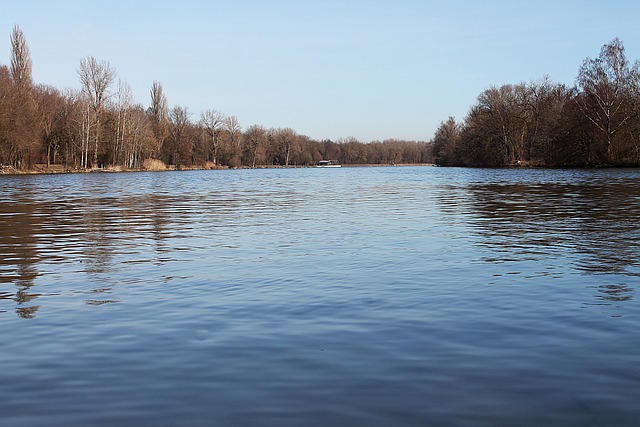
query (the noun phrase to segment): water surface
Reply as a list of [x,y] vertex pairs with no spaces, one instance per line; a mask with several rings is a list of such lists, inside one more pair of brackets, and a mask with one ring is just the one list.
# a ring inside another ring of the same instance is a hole
[[391,167],[373,168],[244,170],[0,177],[0,426],[104,426],[108,425],[379,426],[635,426],[640,418],[640,311],[636,293],[640,282],[640,170],[571,171],[458,169]]

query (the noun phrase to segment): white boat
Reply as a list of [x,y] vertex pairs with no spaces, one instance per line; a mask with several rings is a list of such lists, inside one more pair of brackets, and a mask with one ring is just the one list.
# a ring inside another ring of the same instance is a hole
[[316,167],[321,168],[337,168],[341,167],[341,165],[333,162],[334,161],[328,160],[320,160],[316,166]]

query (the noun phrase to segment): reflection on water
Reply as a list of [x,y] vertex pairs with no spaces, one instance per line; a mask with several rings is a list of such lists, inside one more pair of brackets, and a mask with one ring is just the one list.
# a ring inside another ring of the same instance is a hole
[[639,307],[636,294],[640,279],[640,172],[633,170],[584,171],[448,169],[404,167],[180,172],[0,177],[0,320],[3,324],[0,358],[0,410],[9,425],[171,425],[306,425],[322,419],[322,425],[634,425],[640,413],[635,404],[640,396],[640,376],[637,370]]
[[477,213],[478,233],[483,236],[482,244],[492,245],[496,249],[502,249],[507,253],[554,256],[572,254],[576,268],[592,274],[616,272],[635,275],[634,270],[639,265],[637,256],[640,243],[640,230],[634,200],[640,189],[637,180],[616,180],[609,182],[603,180],[599,182],[558,183],[554,182],[530,185],[522,184],[485,185],[479,184],[470,186],[472,202]]
[[[176,260],[174,254],[193,250],[195,245],[208,245],[207,239],[218,234],[227,235],[223,247],[233,248],[234,227],[268,229],[281,213],[287,215],[299,204],[325,209],[322,197],[316,201],[285,182],[255,182],[240,180],[230,189],[206,186],[192,188],[175,178],[142,174],[125,177],[99,176],[10,177],[3,180],[3,196],[0,200],[0,285],[0,300],[14,300],[16,314],[26,318],[33,318],[49,293],[34,286],[39,278],[47,283],[47,277],[82,272],[88,276],[88,286],[73,291],[87,294],[86,304],[95,305],[120,302],[118,298],[108,298],[116,282],[108,277],[118,266],[137,263],[151,263],[157,267]],[[575,172],[571,171],[476,171],[466,172],[452,181],[436,175],[443,183],[401,181],[371,185],[353,182],[353,194],[341,195],[355,200],[340,200],[350,210],[355,207],[373,211],[380,209],[387,215],[402,214],[410,221],[426,220],[421,216],[432,207],[420,204],[435,203],[439,217],[425,218],[433,222],[445,220],[457,227],[450,239],[468,239],[469,248],[478,247],[481,259],[489,263],[519,262],[528,261],[538,263],[537,275],[556,277],[574,270],[591,275],[619,275],[633,281],[639,276],[640,230],[637,213],[640,207],[640,181],[633,171]],[[634,287],[625,282],[621,284],[603,283],[594,297],[600,300],[618,302],[631,299]],[[623,293],[621,300],[602,296]],[[322,220],[332,220],[330,212]],[[471,237],[463,235],[470,229]]]
[[[269,218],[296,204],[295,190],[288,187],[284,193],[275,188],[264,190],[240,187],[244,182],[236,183],[239,187],[226,192],[218,188],[202,188],[183,191],[189,182],[171,188],[172,181],[152,174],[130,174],[123,183],[117,183],[120,177],[106,176],[89,176],[17,177],[5,178],[3,196],[0,200],[0,250],[4,255],[0,261],[0,283],[10,285],[1,287],[0,299],[16,301],[16,312],[22,317],[34,317],[47,293],[37,293],[32,289],[38,277],[47,282],[54,278],[83,273],[88,277],[81,288],[72,290],[87,295],[86,304],[99,305],[120,301],[107,297],[119,281],[112,278],[123,264],[150,263],[157,267],[180,258],[177,254],[194,250],[215,234],[228,235],[223,246],[231,247],[235,227],[269,227]],[[38,188],[39,183],[44,183],[46,188]]]
[[598,286],[598,290],[600,299],[604,301],[619,302],[627,301],[632,299],[632,296],[635,290],[629,286],[622,284],[611,284],[609,285],[602,285]]

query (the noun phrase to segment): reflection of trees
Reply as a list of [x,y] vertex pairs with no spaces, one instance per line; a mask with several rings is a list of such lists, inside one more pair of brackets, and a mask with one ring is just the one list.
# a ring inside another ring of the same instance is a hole
[[16,312],[19,317],[27,319],[30,318],[34,318],[35,314],[38,310],[40,306],[34,306],[22,307],[20,306],[16,308]]
[[[128,175],[87,174],[50,177],[44,176],[18,178],[0,182],[3,190],[0,194],[0,260],[0,303],[3,309],[8,305],[22,317],[34,317],[39,306],[46,307],[47,298],[64,293],[80,297],[87,306],[119,303],[117,288],[149,274],[157,274],[157,268],[179,259],[176,252],[197,250],[203,246],[222,246],[235,236],[236,232],[246,225],[276,219],[265,217],[265,211],[271,212],[272,203],[286,211],[301,200],[291,196],[293,190],[287,186],[285,195],[281,189],[269,188],[266,193],[247,192],[243,182],[238,182],[238,187],[219,190],[218,185],[196,191],[181,181],[174,182],[171,175],[137,174],[134,179],[128,179]],[[132,188],[133,181],[139,184]]]
[[477,185],[470,188],[473,198],[473,205],[481,215],[482,227],[477,230],[484,237],[483,244],[519,249],[523,248],[541,249],[544,254],[548,248],[570,246],[580,257],[576,263],[576,268],[593,273],[624,272],[629,267],[637,266],[639,262],[637,255],[640,244],[640,225],[637,220],[636,210],[628,204],[640,189],[640,186],[609,186],[558,184],[539,184],[535,185]]
[[[90,278],[86,289],[70,289],[91,296],[85,303],[96,306],[119,301],[112,298],[96,298],[96,295],[109,295],[118,282],[114,278],[114,272],[120,270],[120,256],[133,256],[139,248],[140,239],[148,238],[157,243],[157,252],[161,252],[162,240],[172,236],[164,230],[175,220],[176,212],[163,206],[176,201],[152,194],[134,195],[127,197],[75,197],[58,199],[55,195],[37,195],[30,186],[20,182],[15,184],[15,190],[0,199],[0,301],[14,301],[16,314],[23,318],[32,318],[45,302],[46,294],[33,291],[38,288],[38,280],[50,280],[48,275],[38,271],[53,269],[42,267],[55,265],[54,270],[68,274],[69,268],[73,269],[72,275],[83,271]],[[33,304],[37,298],[40,305]],[[47,200],[36,200],[44,196]]]
[[630,287],[623,284],[611,284],[607,285],[602,285],[598,287],[598,298],[605,301],[617,302],[621,302],[626,301],[633,299],[633,288]]
[[14,195],[13,202],[0,199],[0,245],[0,273],[0,287],[12,282],[17,289],[13,295],[13,300],[17,303],[16,311],[19,316],[27,318],[34,316],[40,306],[28,304],[40,296],[31,290],[38,275],[37,264],[38,260],[36,235],[39,231],[39,219],[35,214],[35,209],[29,184],[24,186]]
[[[99,279],[99,275],[108,271],[113,262],[113,251],[114,253],[112,234],[117,233],[118,229],[114,229],[114,223],[119,219],[124,219],[127,215],[126,211],[114,210],[114,206],[117,206],[117,201],[112,198],[96,199],[92,198],[85,200],[84,213],[82,217],[84,224],[84,232],[82,237],[85,242],[84,252],[85,266],[85,271],[89,274],[93,276],[94,280]],[[120,218],[114,218],[114,216],[120,216]]]
[[[565,261],[584,274],[616,274],[628,276],[637,276],[640,265],[640,225],[637,215],[640,210],[637,196],[640,192],[640,182],[614,175],[587,182],[563,182],[484,184],[473,184],[468,187],[471,196],[467,202],[473,213],[471,222],[480,238],[478,243],[490,247],[492,251],[506,253],[514,260],[568,257]],[[608,285],[598,289],[598,298],[608,301],[632,299],[631,289],[623,285]]]

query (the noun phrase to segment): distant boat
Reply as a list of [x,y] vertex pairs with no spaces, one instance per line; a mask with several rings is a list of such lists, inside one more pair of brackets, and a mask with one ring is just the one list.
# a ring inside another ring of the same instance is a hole
[[334,161],[328,160],[321,160],[317,163],[316,167],[321,168],[337,168],[341,167],[341,165],[333,162]]

